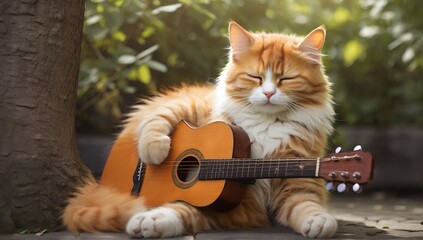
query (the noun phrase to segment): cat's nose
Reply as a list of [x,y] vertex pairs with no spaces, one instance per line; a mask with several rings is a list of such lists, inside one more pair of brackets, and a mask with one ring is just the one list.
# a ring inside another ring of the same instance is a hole
[[263,94],[269,99],[275,94],[275,90],[266,90],[268,91],[263,91]]

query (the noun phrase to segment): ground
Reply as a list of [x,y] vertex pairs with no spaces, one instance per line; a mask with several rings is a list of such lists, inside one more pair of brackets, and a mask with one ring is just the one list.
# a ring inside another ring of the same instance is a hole
[[[333,194],[329,206],[330,211],[338,219],[339,227],[338,231],[334,238],[339,239],[393,239],[398,238],[423,239],[423,193],[409,194],[404,194],[380,192],[367,193],[365,192],[361,194],[348,193],[344,194]],[[277,239],[305,239],[288,228],[275,226],[261,229],[249,229],[233,231],[220,231],[204,233],[200,233],[195,236],[187,236],[175,238],[180,240],[203,239],[219,240],[224,239],[264,239],[268,240]],[[120,239],[132,239],[124,233],[84,233],[77,235],[64,231],[60,232],[37,234],[43,236],[38,236],[34,234],[22,234],[0,235],[0,239],[15,240],[35,239],[44,240],[54,240],[58,239],[69,240]]]

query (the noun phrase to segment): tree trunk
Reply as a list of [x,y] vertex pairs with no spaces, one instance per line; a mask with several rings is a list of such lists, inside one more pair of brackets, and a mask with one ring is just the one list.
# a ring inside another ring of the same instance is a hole
[[35,231],[42,229],[53,230],[61,226],[60,216],[67,198],[77,184],[81,184],[90,173],[80,160],[76,146],[74,126],[77,82],[79,66],[84,6],[84,0],[0,0],[0,232],[14,232],[22,230]]

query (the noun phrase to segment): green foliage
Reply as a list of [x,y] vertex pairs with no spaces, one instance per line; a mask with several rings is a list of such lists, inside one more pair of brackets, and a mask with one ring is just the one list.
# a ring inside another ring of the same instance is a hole
[[86,9],[83,47],[78,97],[78,124],[104,129],[117,124],[127,106],[135,103],[137,97],[148,95],[166,87],[182,82],[198,82],[213,81],[225,63],[228,43],[226,38],[228,21],[232,18],[249,30],[305,34],[323,23],[326,27],[328,35],[324,50],[327,55],[324,61],[334,86],[334,94],[340,124],[386,125],[391,124],[423,124],[423,80],[422,29],[423,2],[416,0],[384,1],[298,0],[277,1],[267,0],[250,1],[200,0],[152,0],[86,0]]
[[[159,45],[148,39],[156,32],[162,31],[165,25],[157,15],[176,11],[182,5],[179,3],[160,7],[159,2],[128,0],[88,0],[86,4],[82,57],[78,95],[78,125],[87,124],[102,129],[106,129],[115,124],[121,115],[124,98],[134,94],[139,90],[143,93],[155,91],[156,86],[152,81],[151,71],[167,72],[167,65],[153,59],[153,54],[159,49]],[[89,110],[89,114],[85,113]]]
[[[343,57],[338,54],[330,55],[328,71],[334,82],[334,91],[337,104],[337,111],[340,115],[339,119],[345,124],[376,125],[408,124],[423,125],[423,84],[422,80],[423,72],[422,40],[423,22],[418,19],[423,12],[423,1],[387,1],[379,0],[358,2],[360,14],[343,24],[342,28],[336,28],[334,33],[329,29],[329,38],[335,34],[352,36],[347,38],[339,38],[343,47]],[[349,30],[351,34],[346,33],[345,29]],[[333,48],[337,43],[328,47]],[[351,48],[355,48],[354,52]]]

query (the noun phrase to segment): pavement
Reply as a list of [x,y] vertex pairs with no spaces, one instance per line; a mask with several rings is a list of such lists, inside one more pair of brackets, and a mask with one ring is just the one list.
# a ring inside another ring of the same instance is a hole
[[375,193],[360,196],[356,196],[349,194],[344,196],[340,195],[333,197],[330,206],[330,211],[338,220],[339,227],[336,238],[340,238],[385,239],[403,238],[418,239],[423,239],[423,193],[413,194],[388,194],[385,192],[373,192]]
[[[358,194],[352,193],[341,194],[337,193],[333,194],[329,206],[329,210],[338,220],[339,227],[334,239],[396,239],[400,238],[417,239],[423,239],[423,192],[411,194],[406,194],[381,192],[375,192]],[[213,240],[236,239],[264,239],[268,240],[285,239],[306,239],[286,227],[276,226],[266,228],[237,230],[235,231],[216,231],[196,234],[196,236],[185,236],[174,238],[180,240],[207,239]],[[27,239],[54,240],[58,239],[71,240],[121,239],[132,239],[124,233],[83,233],[76,235],[66,231],[59,232],[47,232],[35,234],[18,234],[0,235],[0,240],[23,240]]]

